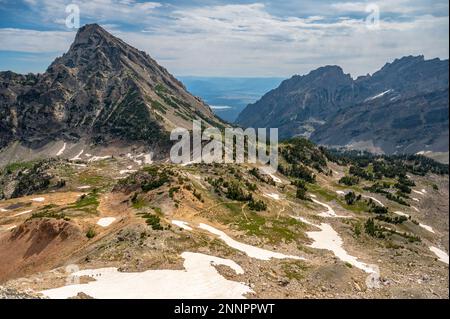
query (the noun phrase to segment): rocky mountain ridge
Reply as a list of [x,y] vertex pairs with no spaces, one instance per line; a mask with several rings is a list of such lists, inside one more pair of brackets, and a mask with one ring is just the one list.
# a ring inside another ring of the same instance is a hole
[[[429,151],[448,151],[448,113],[448,60],[433,59],[425,60],[423,56],[407,56],[389,63],[372,75],[361,76],[354,80],[338,66],[324,66],[303,76],[297,75],[283,82],[278,88],[267,93],[258,102],[249,105],[238,117],[237,123],[246,127],[279,127],[281,138],[286,138],[299,135],[308,137],[320,144],[331,146],[355,146],[372,151],[390,153]],[[421,118],[410,122],[409,116]]]
[[54,61],[43,74],[19,75],[9,71],[0,73],[0,148],[5,148],[16,142],[32,150],[38,150],[57,141],[76,143],[80,141],[89,145],[106,146],[118,141],[128,145],[143,145],[149,147],[162,147],[169,143],[168,131],[176,127],[192,127],[192,119],[200,119],[209,125],[222,125],[205,103],[198,98],[191,95],[181,83],[147,54],[132,47],[109,33],[97,24],[91,24],[80,28],[68,52]]

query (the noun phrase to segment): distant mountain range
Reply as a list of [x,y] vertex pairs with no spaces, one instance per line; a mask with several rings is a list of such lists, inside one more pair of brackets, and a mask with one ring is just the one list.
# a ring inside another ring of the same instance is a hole
[[305,136],[318,143],[329,146],[342,146],[382,153],[415,153],[421,151],[448,151],[449,114],[448,91],[448,60],[433,59],[425,60],[423,56],[407,56],[387,64],[381,69],[373,74],[359,77],[355,80],[338,66],[327,66],[319,68],[303,76],[295,75],[290,79],[283,81],[279,87],[267,93],[256,103],[248,105],[235,122],[246,127],[278,127],[281,139],[296,136]]
[[82,140],[87,144],[104,145],[117,141],[129,145],[137,142],[143,145],[160,145],[169,142],[168,131],[175,127],[192,127],[192,119],[196,118],[215,126],[219,126],[223,123],[216,118],[210,108],[204,102],[190,94],[182,84],[148,55],[128,45],[121,40],[113,36],[95,23],[80,28],[68,52],[54,61],[43,74],[20,75],[9,71],[0,73],[0,149],[17,142],[31,149],[41,149],[55,141],[63,141],[69,143],[77,143]]
[[263,94],[276,87],[282,82],[283,78],[275,78],[269,77],[265,78],[211,77],[181,76],[179,78],[186,86],[191,93],[204,99],[211,107],[213,111],[218,117],[231,123],[235,121],[239,114],[248,104],[256,102]]
[[[278,78],[257,79],[247,78],[205,78],[183,77],[192,95],[185,86],[147,54],[128,45],[96,24],[91,24],[80,28],[68,52],[54,61],[43,74],[20,75],[10,71],[0,72],[0,150],[17,143],[27,148],[19,156],[15,150],[8,153],[8,161],[38,149],[50,155],[64,143],[100,146],[122,143],[127,147],[137,145],[156,150],[169,142],[168,132],[175,127],[191,127],[193,119],[201,119],[209,125],[221,127],[227,125],[213,113],[231,123],[243,107],[280,82]],[[283,82],[256,102],[247,106],[237,117],[236,124],[247,127],[279,127],[281,138],[305,136],[322,145],[347,147],[387,153],[448,152],[448,60],[425,60],[423,56],[408,56],[389,63],[373,75],[361,76],[355,80],[338,66],[324,66],[303,76],[297,75]],[[204,102],[193,94],[201,96],[212,105],[213,110]]]

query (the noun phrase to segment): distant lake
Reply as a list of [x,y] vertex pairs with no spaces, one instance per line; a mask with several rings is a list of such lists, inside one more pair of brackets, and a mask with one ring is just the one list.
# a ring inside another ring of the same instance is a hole
[[185,77],[181,76],[179,78],[191,93],[203,99],[208,104],[217,116],[231,123],[235,121],[238,115],[247,105],[255,102],[261,98],[267,92],[279,86],[283,78],[241,78],[207,77],[195,77],[189,76]]

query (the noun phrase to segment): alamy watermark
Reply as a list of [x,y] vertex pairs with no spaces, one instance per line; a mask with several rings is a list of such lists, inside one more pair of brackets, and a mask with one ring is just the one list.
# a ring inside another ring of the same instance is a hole
[[177,128],[171,131],[170,138],[173,141],[178,141],[172,148],[170,152],[170,158],[173,163],[178,164],[203,163],[252,163],[269,164],[268,173],[275,173],[278,168],[278,128],[270,128],[268,137],[266,128],[248,128],[244,130],[241,128],[225,128],[224,132],[217,128],[213,127],[208,127],[202,131],[201,121],[194,120],[192,128],[192,138],[190,131],[185,128]]
[[65,24],[67,28],[72,29],[76,29],[80,28],[80,9],[78,5],[74,4],[70,4],[66,6],[65,11],[68,15],[65,20]]
[[380,270],[378,266],[376,265],[370,265],[373,271],[367,276],[366,281],[366,285],[368,289],[378,289],[381,287],[380,274]]
[[66,266],[65,270],[68,275],[66,278],[66,285],[73,285],[80,284],[80,276],[77,275],[77,274],[80,270],[79,266],[75,264],[71,264],[67,266]]
[[367,28],[371,30],[376,30],[380,28],[380,8],[378,4],[374,3],[370,3],[366,6],[365,11],[370,14],[366,17],[365,22]]

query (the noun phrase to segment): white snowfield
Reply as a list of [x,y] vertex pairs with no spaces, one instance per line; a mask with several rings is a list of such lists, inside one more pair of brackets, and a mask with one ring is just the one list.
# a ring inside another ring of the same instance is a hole
[[[152,159],[153,153],[149,152],[151,153],[145,154],[146,153],[141,153],[137,155],[133,156],[131,153],[127,153],[126,156],[126,157],[134,162],[138,165],[140,166],[144,164],[151,164],[153,163]],[[144,159],[139,159],[139,158],[143,158]]]
[[344,262],[346,262],[362,270],[367,273],[375,273],[376,271],[374,267],[365,263],[361,262],[355,257],[348,254],[343,247],[343,241],[339,235],[329,224],[323,223],[319,225],[310,222],[304,218],[301,217],[291,216],[293,218],[301,221],[302,222],[318,228],[320,229],[320,231],[306,232],[307,236],[314,241],[309,247],[319,249],[323,249],[327,250],[332,251],[335,256]]
[[436,233],[435,232],[432,227],[421,223],[419,223],[419,226],[432,233]]
[[371,199],[377,203],[381,206],[384,207],[384,204],[379,200],[371,196],[362,195],[362,197]]
[[84,150],[81,150],[76,156],[69,160],[72,161],[81,160],[81,156],[84,152]]
[[368,101],[376,99],[381,97],[394,90],[390,89],[389,89],[387,90],[382,92],[378,94],[373,96],[366,99],[365,101]]
[[[421,223],[419,223],[419,226],[432,233],[436,233],[435,232],[432,227]],[[404,216],[408,218],[411,216],[407,214],[399,211],[394,211],[394,214],[401,215],[399,216]]]
[[193,164],[195,163],[191,161],[189,162],[179,164],[183,167],[185,167]]
[[265,193],[267,194],[263,194],[263,196],[276,200],[280,200],[280,198],[281,198],[279,194],[275,193]]
[[424,190],[419,191],[417,190],[413,190],[415,189],[411,190],[415,193],[419,194],[420,195],[425,195],[425,194]]
[[229,246],[235,249],[243,252],[249,256],[249,257],[261,260],[270,260],[271,258],[280,259],[289,259],[306,260],[302,257],[282,254],[283,253],[278,253],[267,250],[239,242],[231,238],[223,232],[209,225],[203,223],[199,223],[199,228],[207,231],[218,236],[223,241]]
[[102,227],[107,227],[111,225],[116,219],[115,217],[104,217],[106,218],[101,218],[97,221],[97,225],[101,226]]
[[449,264],[449,258],[448,254],[444,251],[436,247],[432,246],[430,246],[429,249],[437,256],[439,260],[447,264]]
[[[332,207],[327,204],[323,203],[319,201],[314,198],[312,198],[312,201],[315,203],[327,208],[327,211],[323,212],[318,214],[318,216],[325,217],[331,217],[338,218],[338,217],[342,218],[346,218],[349,216],[344,216],[338,215],[336,214]],[[311,197],[313,197],[312,194]]]
[[103,160],[108,159],[113,157],[111,155],[107,155],[105,156],[94,156],[89,159],[88,162],[94,162]]
[[29,210],[25,211],[18,213],[12,216],[15,217],[20,216],[26,214],[33,212],[31,211],[33,210]]
[[409,215],[405,213],[398,211],[394,211],[394,215],[395,214],[409,218]]
[[39,197],[37,198],[33,198],[32,201],[37,202],[44,202],[45,200],[45,198],[43,197]]
[[137,170],[128,169],[126,170],[121,170],[119,171],[120,175],[129,174],[131,174],[137,172]]
[[152,158],[153,153],[148,153],[150,154],[145,154],[144,157],[144,164],[151,164],[153,163]]
[[66,148],[66,143],[64,143],[61,149],[57,152],[56,156],[61,156],[64,152]]
[[[364,198],[372,199],[375,202],[379,204],[380,206],[384,207],[384,204],[379,200],[371,196],[363,195],[362,194],[360,195]],[[339,191],[336,191],[337,194],[342,195],[346,195],[347,192],[338,190]]]
[[98,299],[200,299],[242,299],[246,293],[253,293],[250,287],[242,283],[228,280],[221,276],[213,265],[224,265],[229,267],[239,274],[244,274],[243,269],[233,261],[199,253],[185,252],[180,256],[184,259],[184,270],[149,270],[144,272],[132,273],[120,272],[115,268],[104,268],[78,271],[71,276],[90,276],[97,279],[86,284],[77,284],[41,291],[43,295],[53,299],[64,299],[75,296],[81,292]]
[[183,221],[177,220],[172,220],[171,223],[183,229],[191,231],[193,230],[189,225],[188,227],[188,223]]
[[88,167],[86,166],[88,165],[84,164],[71,163],[70,165],[74,166],[78,168],[83,168]]
[[13,225],[9,226],[1,230],[7,231],[11,230],[17,227],[17,225]]
[[265,175],[269,175],[273,180],[276,183],[282,183],[282,180],[273,174],[271,173],[272,169],[270,166],[264,166],[260,168],[261,173]]

